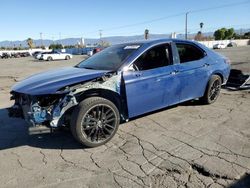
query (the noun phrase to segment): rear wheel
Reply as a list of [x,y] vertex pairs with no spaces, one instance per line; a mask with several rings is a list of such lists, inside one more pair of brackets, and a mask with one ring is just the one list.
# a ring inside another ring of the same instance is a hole
[[222,81],[220,76],[216,75],[212,75],[211,79],[209,81],[204,95],[201,99],[201,101],[205,104],[209,104],[214,103],[217,99],[219,95],[221,88]]
[[67,55],[65,58],[65,60],[69,60],[70,58],[71,57]]
[[50,55],[47,59],[47,61],[52,61],[53,59]]
[[92,97],[86,99],[79,104],[74,110],[72,114],[71,123],[71,131],[74,137],[82,144],[88,147],[94,147],[102,145],[109,141],[115,134],[118,128],[120,120],[120,115],[118,110],[116,106],[110,101],[106,99],[99,97]]

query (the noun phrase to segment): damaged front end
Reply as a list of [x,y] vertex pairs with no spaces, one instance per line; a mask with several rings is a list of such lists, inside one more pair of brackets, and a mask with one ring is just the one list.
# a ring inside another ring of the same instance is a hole
[[34,96],[13,91],[11,93],[11,100],[15,100],[14,105],[8,109],[10,117],[17,117],[22,118],[32,126],[45,125],[54,128],[67,125],[69,123],[66,113],[75,106],[81,101],[85,93],[89,93],[90,90],[94,90],[98,89],[107,90],[120,94],[121,75],[115,74],[108,74],[90,81],[85,82],[71,85],[72,86],[66,86],[57,90],[55,94],[42,95]]
[[40,125],[44,125],[52,127],[58,127],[60,118],[61,118],[64,113],[65,112],[70,108],[78,104],[76,101],[75,97],[67,94],[68,95],[51,95],[33,96],[14,92],[10,93],[12,94],[11,99],[16,101],[15,102],[14,106],[8,109],[10,118],[11,117],[19,117],[25,119],[29,124],[33,126]]

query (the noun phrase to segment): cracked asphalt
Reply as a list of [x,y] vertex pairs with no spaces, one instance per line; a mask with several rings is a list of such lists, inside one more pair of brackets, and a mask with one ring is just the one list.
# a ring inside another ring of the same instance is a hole
[[[6,108],[12,105],[9,96],[10,87],[16,82],[34,73],[60,66],[70,66],[75,64],[85,57],[76,55],[71,61],[39,62],[30,58],[0,60],[0,183],[0,187],[102,187],[150,187],[154,188],[163,187],[208,187],[212,188],[227,187],[250,187],[250,91],[229,91],[223,89],[217,102],[211,105],[201,105],[196,102],[188,102],[139,117],[121,125],[115,137],[105,145],[93,149],[84,148],[75,141],[68,130],[62,130],[50,133],[40,128],[29,128],[23,120],[8,118]],[[250,46],[219,50],[219,52],[228,56],[232,61],[232,67],[250,72]]]

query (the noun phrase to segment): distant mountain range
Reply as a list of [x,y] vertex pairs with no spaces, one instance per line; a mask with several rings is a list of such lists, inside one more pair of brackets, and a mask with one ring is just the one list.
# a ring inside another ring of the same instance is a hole
[[[33,41],[36,46],[41,46],[41,44],[48,46],[51,44],[57,44],[57,43],[65,45],[74,45],[78,44],[81,40],[81,38],[65,38],[67,39],[56,40],[52,40],[44,39],[42,42],[40,39],[34,40]],[[111,44],[116,44],[124,42],[135,41],[143,40],[144,39],[144,35],[136,35],[134,36],[117,36],[107,37],[103,37],[102,40],[110,43]],[[22,40],[24,41],[2,41],[0,42],[0,46],[7,47],[13,47],[13,46],[17,47],[21,46],[23,47],[27,47],[27,43],[26,40]],[[100,42],[100,39],[86,38],[84,38],[84,42],[86,46],[88,44],[92,45]],[[170,35],[168,34],[151,34],[150,37],[150,39],[169,38]]]
[[[81,38],[65,38],[67,39],[56,40],[52,40],[44,39],[43,41],[39,40],[41,39],[33,40],[35,45],[37,46],[41,46],[41,44],[48,46],[53,43],[57,44],[57,43],[65,45],[74,45],[78,44],[81,40]],[[138,41],[142,40],[144,39],[144,35],[136,35],[132,36],[119,36],[103,37],[102,40],[110,43],[111,44],[116,44],[125,42]],[[20,41],[11,41],[5,40],[7,41],[1,41],[0,43],[0,47],[17,47],[21,46],[23,47],[27,47],[27,43],[26,40]],[[169,38],[171,34],[150,34],[148,38],[152,39]],[[86,38],[84,40],[85,45],[89,44],[92,45],[100,42],[100,39]],[[240,33],[250,32],[250,27],[249,29],[244,29],[236,30],[235,32],[239,34]],[[206,32],[208,33],[203,33],[203,35],[208,36],[213,36],[213,32]],[[178,33],[177,38],[182,39],[184,38],[184,34],[179,34]],[[189,38],[193,38],[196,34],[197,33],[193,33],[188,35]]]

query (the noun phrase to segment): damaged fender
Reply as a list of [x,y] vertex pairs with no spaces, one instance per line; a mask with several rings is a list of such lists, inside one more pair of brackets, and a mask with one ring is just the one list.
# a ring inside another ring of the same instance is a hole
[[[23,118],[32,125],[34,126],[42,124],[45,122],[49,122],[49,125],[54,128],[58,127],[58,126],[62,125],[61,118],[65,113],[69,109],[79,104],[82,101],[78,101],[77,96],[81,95],[85,92],[92,89],[103,89],[112,91],[120,95],[121,78],[121,74],[117,74],[113,73],[114,74],[108,74],[99,78],[84,83],[76,84],[72,86],[67,86],[57,91],[58,97],[64,94],[64,96],[55,103],[46,107],[41,106],[38,97],[28,97],[30,101],[26,101],[20,100],[26,95],[17,95],[18,97],[13,96],[12,99],[15,99],[15,105],[9,109],[9,115],[15,118],[18,113],[20,118],[23,113]],[[43,98],[40,95],[39,98]],[[22,113],[19,112],[22,111]]]

